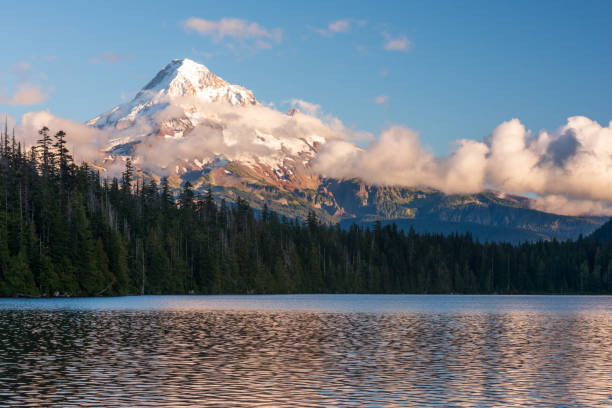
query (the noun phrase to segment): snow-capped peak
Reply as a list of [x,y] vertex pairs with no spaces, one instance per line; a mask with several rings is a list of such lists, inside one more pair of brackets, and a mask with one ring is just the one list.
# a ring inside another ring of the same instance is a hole
[[149,115],[166,107],[173,99],[185,97],[194,97],[198,100],[204,102],[226,103],[237,106],[256,105],[257,101],[251,91],[237,85],[232,85],[213,73],[205,66],[188,59],[174,59],[168,64],[128,103],[120,105],[86,123],[89,125],[104,128],[112,127],[119,129],[127,127],[137,119],[145,115]]
[[201,79],[208,76],[214,76],[206,66],[197,63],[189,59],[174,59],[159,72],[143,89],[143,91],[158,91],[160,90],[169,89],[172,83],[188,83],[195,88],[199,86]]
[[162,93],[171,97],[195,96],[206,101],[215,102],[227,102],[233,105],[240,105],[257,104],[252,92],[240,86],[230,84],[210,71],[206,66],[197,63],[189,59],[175,59],[161,70],[151,82],[145,86],[141,92],[147,92]]

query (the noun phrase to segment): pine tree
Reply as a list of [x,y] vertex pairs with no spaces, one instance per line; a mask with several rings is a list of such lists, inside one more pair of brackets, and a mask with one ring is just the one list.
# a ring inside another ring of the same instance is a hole
[[43,177],[49,177],[53,171],[54,163],[54,154],[52,150],[52,140],[49,134],[49,128],[45,126],[38,131],[41,138],[37,141],[38,145],[38,149],[41,155],[42,162],[41,163],[41,170]]
[[130,158],[128,157],[126,160],[125,170],[122,174],[122,189],[126,194],[130,194],[132,191],[132,183],[133,175],[134,171],[132,163]]
[[66,134],[64,131],[60,130],[55,135],[56,142],[53,145],[56,151],[55,154],[58,160],[58,166],[59,176],[63,183],[66,184],[68,178],[69,166],[72,161],[72,157],[69,152],[65,138]]

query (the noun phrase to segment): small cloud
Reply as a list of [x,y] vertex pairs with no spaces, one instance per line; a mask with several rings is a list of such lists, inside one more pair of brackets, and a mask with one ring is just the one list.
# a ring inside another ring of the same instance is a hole
[[332,22],[328,24],[327,28],[316,28],[310,27],[313,31],[321,35],[326,36],[330,36],[337,33],[346,33],[351,30],[353,25],[363,26],[367,24],[367,21],[363,20],[347,19],[341,19]]
[[105,63],[112,64],[132,59],[130,57],[120,56],[119,54],[112,52],[103,52],[89,59],[89,62],[93,64],[101,64]]
[[[227,40],[252,41],[254,46],[259,49],[267,49],[272,48],[272,43],[280,44],[282,40],[282,30],[278,28],[272,29],[268,29],[255,22],[248,21],[243,19],[233,18],[223,18],[217,21],[207,20],[195,17],[191,17],[181,23],[183,28],[186,32],[195,32],[202,36],[209,37],[218,42]],[[232,42],[224,44],[231,48],[236,47]]]
[[378,96],[374,99],[374,102],[377,104],[383,104],[388,102],[388,96],[383,94]]
[[344,32],[348,32],[350,29],[351,22],[348,20],[338,20],[334,22],[333,22],[328,25],[328,29],[332,32],[338,32],[342,33]]
[[291,106],[298,109],[306,114],[315,116],[321,111],[321,106],[313,103],[298,99],[291,99],[290,102]]
[[384,49],[388,51],[395,51],[406,52],[410,50],[412,46],[412,42],[404,35],[397,37],[392,37],[385,33],[385,38]]
[[8,105],[33,105],[40,104],[48,98],[48,94],[42,91],[41,87],[25,83],[18,86],[16,91],[14,95],[10,98],[5,98],[0,95],[0,103]]

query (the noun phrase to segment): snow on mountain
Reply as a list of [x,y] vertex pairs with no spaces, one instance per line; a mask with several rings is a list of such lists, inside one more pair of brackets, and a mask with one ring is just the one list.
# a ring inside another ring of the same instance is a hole
[[[188,59],[175,59],[164,68],[128,103],[117,106],[111,110],[87,122],[88,125],[103,128],[113,127],[120,130],[130,126],[137,118],[151,114],[168,106],[170,99],[180,97],[194,97],[201,102],[224,102],[237,106],[254,105],[258,103],[251,91],[239,86],[230,84],[210,71],[207,67]],[[193,117],[189,119],[199,119],[198,115],[194,115],[187,110],[185,115]]]
[[[183,179],[185,174],[192,178],[218,168],[218,163],[232,163],[246,167],[254,176],[277,186],[291,188],[306,181],[310,186],[313,177],[306,171],[319,145],[325,142],[325,137],[315,132],[302,132],[277,131],[274,126],[296,129],[298,120],[309,120],[307,116],[296,117],[298,110],[292,110],[286,115],[259,104],[250,90],[229,83],[213,73],[205,66],[188,59],[175,59],[160,71],[130,102],[117,106],[111,110],[87,122],[88,125],[109,131],[111,138],[106,150],[109,154],[100,166],[108,168],[119,158],[132,157],[136,165],[148,170],[151,175],[175,175]],[[151,156],[158,158],[160,149],[165,155],[160,165],[160,159],[151,164]],[[273,119],[265,121],[262,117],[269,117]]]

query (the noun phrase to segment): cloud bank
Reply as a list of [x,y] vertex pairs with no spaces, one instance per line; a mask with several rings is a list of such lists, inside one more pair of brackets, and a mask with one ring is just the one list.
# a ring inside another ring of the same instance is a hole
[[447,158],[440,159],[425,151],[419,141],[417,133],[403,126],[394,126],[380,134],[379,138],[371,142],[368,148],[362,149],[345,140],[331,140],[323,146],[313,165],[314,170],[330,177],[341,178],[358,177],[371,184],[414,186],[426,186],[436,188],[448,193],[472,193],[484,190],[484,169],[486,165],[487,148],[485,144],[468,140],[460,141],[457,150]]
[[[205,161],[221,155],[232,161],[258,157],[282,161],[284,149],[293,149],[292,143],[317,144],[317,153],[310,165],[313,172],[327,177],[344,178],[360,178],[370,184],[436,188],[448,194],[476,193],[488,189],[535,196],[534,207],[541,210],[572,215],[585,214],[612,215],[612,122],[606,127],[584,116],[570,117],[565,125],[551,132],[545,130],[533,135],[517,118],[501,123],[482,141],[465,139],[456,141],[453,151],[446,157],[436,157],[421,142],[417,133],[403,126],[391,126],[374,139],[371,134],[358,132],[346,126],[338,119],[321,113],[321,106],[304,101],[294,99],[291,103],[302,111],[288,115],[262,105],[238,108],[218,103],[205,103],[186,97],[172,102],[154,114],[152,123],[148,116],[124,130],[100,130],[54,116],[46,111],[28,113],[22,117],[16,132],[33,144],[38,137],[37,130],[46,125],[54,132],[63,128],[67,133],[77,160],[98,161],[111,140],[131,138],[141,143],[134,145],[137,165],[159,174],[172,171],[177,159]],[[153,123],[176,118],[183,114],[185,107],[196,107],[209,117],[184,137],[143,137],[153,129]],[[358,147],[352,140],[372,138],[367,147]]]
[[434,187],[448,193],[475,193],[489,187],[509,193],[538,195],[534,205],[541,210],[567,214],[603,214],[612,215],[612,122],[606,128],[586,117],[576,116],[568,119],[567,124],[552,132],[542,131],[534,137],[517,118],[498,125],[486,140],[480,142],[472,140],[458,140],[454,151],[448,157],[436,158],[423,148],[416,133],[402,126],[394,126],[384,132],[366,148],[362,149],[348,142],[335,140],[324,144],[314,164],[316,171],[331,177],[357,177],[374,184]]
[[22,116],[20,121],[15,130],[16,134],[22,143],[24,143],[26,148],[36,144],[40,137],[38,132],[42,127],[46,126],[50,129],[50,133],[53,134],[60,130],[64,130],[68,135],[67,140],[69,149],[72,153],[74,158],[77,162],[85,161],[89,162],[93,162],[99,159],[103,156],[102,150],[107,143],[111,134],[92,127],[53,115],[48,111],[37,111],[27,113]]
[[488,182],[501,190],[521,193],[532,192],[540,197],[537,205],[541,208],[565,208],[565,213],[594,213],[599,212],[609,214],[612,201],[612,122],[606,127],[586,117],[576,116],[568,119],[567,124],[552,132],[542,131],[533,138],[517,118],[497,126],[490,138],[487,171]]
[[251,161],[256,157],[264,162],[268,160],[282,160],[285,154],[284,149],[291,152],[294,144],[303,147],[305,142],[334,138],[341,134],[348,134],[349,130],[337,123],[329,124],[316,117],[301,113],[291,116],[261,105],[246,106],[238,109],[226,104],[200,102],[192,98],[187,97],[173,100],[174,104],[156,113],[154,118],[155,122],[176,118],[183,108],[197,105],[198,109],[207,112],[208,119],[199,124],[189,132],[188,137],[168,138],[149,138],[144,142],[135,146],[138,166],[162,175],[173,169],[177,158],[183,160],[205,162],[221,156],[230,161],[235,160]]

